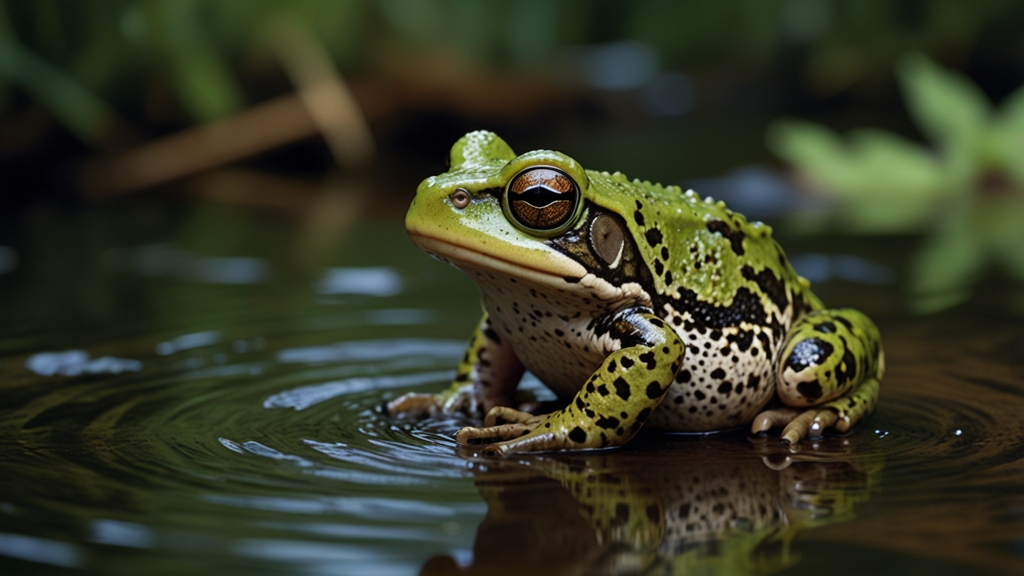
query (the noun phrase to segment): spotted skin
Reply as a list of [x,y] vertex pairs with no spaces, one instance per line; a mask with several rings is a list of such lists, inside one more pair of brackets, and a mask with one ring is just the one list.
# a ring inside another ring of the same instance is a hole
[[[464,443],[494,443],[483,451],[499,455],[519,451],[598,448],[625,443],[643,423],[667,431],[714,431],[749,425],[755,433],[784,425],[783,440],[795,441],[826,428],[847,429],[875,406],[883,358],[878,331],[864,315],[852,310],[827,310],[791,266],[766,224],[749,221],[715,201],[675,187],[630,180],[620,173],[587,171],[565,154],[541,149],[518,156],[501,139],[489,132],[471,132],[452,147],[450,171],[422,182],[405,221],[412,240],[425,251],[464,270],[480,287],[486,316],[452,388],[438,396],[429,413],[509,407],[522,369],[529,370],[568,405],[545,421],[502,411],[503,423],[461,431],[457,438]],[[516,200],[535,204],[511,212],[503,201],[508,186],[524,173],[532,176]],[[545,203],[567,178],[578,187],[579,194]],[[547,232],[535,229],[570,212],[574,219]],[[404,397],[392,402],[391,414],[412,414]],[[634,341],[637,334],[654,334],[662,345]],[[629,397],[616,397],[612,386],[620,380]],[[776,397],[785,407],[765,410]]]
[[[495,443],[487,448],[488,455],[503,455],[508,452],[600,448],[621,445],[634,436],[661,401],[678,368],[678,359],[683,353],[683,345],[676,333],[654,314],[640,310],[626,310],[612,316],[606,329],[612,338],[620,342],[620,347],[606,357],[567,406],[540,421],[526,434],[511,440]],[[495,439],[492,428],[460,431],[459,440],[468,443],[492,443]]]
[[884,358],[880,346],[880,335],[874,324],[864,314],[852,309],[816,311],[800,319],[787,333],[777,370],[778,387],[777,392],[781,400],[790,407],[810,406],[833,400],[847,393],[868,378],[881,379],[884,368]]

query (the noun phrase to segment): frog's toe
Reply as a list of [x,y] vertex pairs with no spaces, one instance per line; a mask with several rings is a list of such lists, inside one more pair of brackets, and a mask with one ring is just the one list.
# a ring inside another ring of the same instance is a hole
[[787,407],[767,410],[760,413],[754,420],[750,431],[754,434],[766,432],[772,428],[785,426],[799,416],[800,411],[796,409]]
[[420,393],[407,393],[387,403],[385,407],[387,414],[392,417],[415,419],[427,417],[435,411],[437,406],[437,400],[433,395]]
[[833,428],[840,432],[846,432],[849,427],[848,421],[840,418],[833,409],[817,407],[802,411],[792,408],[783,408],[767,410],[758,415],[753,422],[751,430],[755,434],[767,431],[771,428],[785,426],[781,435],[781,442],[788,444],[794,444],[806,438],[814,438],[822,436],[826,429]]
[[466,427],[459,430],[455,436],[457,443],[465,445],[474,445],[489,444],[516,439],[527,434],[537,426],[521,423],[510,423],[479,428],[475,427]]
[[783,430],[781,437],[781,441],[786,444],[794,444],[805,438],[812,436],[821,436],[825,427],[823,426],[819,416],[826,412],[816,408],[804,411],[790,421]]
[[546,418],[546,415],[537,416],[526,412],[503,406],[498,406],[491,409],[487,414],[484,421],[484,427],[490,427],[508,424],[524,424],[531,425],[531,429],[534,428]]

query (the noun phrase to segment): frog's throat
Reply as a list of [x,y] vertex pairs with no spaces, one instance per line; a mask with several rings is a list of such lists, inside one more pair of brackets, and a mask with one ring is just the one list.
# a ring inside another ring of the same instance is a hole
[[636,304],[651,307],[650,297],[636,282],[617,287],[587,271],[581,264],[559,253],[551,252],[538,262],[546,265],[547,269],[540,269],[471,248],[411,231],[409,236],[419,248],[439,259],[461,268],[471,268],[495,273],[539,286],[571,293],[576,292],[585,293],[597,300],[605,302],[619,301],[625,304]]

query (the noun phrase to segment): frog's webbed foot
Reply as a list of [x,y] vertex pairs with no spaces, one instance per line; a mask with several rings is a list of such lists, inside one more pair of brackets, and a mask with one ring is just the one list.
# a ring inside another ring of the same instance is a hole
[[455,436],[457,442],[464,445],[473,445],[490,444],[517,439],[529,433],[546,420],[547,415],[536,416],[507,407],[495,407],[490,410],[485,419],[483,427],[464,427]]
[[827,428],[835,424],[838,418],[836,414],[830,410],[815,408],[803,411],[791,408],[781,408],[764,411],[756,417],[752,426],[752,433],[766,432],[773,427],[785,426],[781,436],[781,441],[786,444],[794,444],[805,438],[820,437]]
[[774,427],[785,426],[781,436],[782,443],[790,444],[796,443],[805,438],[814,438],[822,436],[826,430],[831,428],[841,433],[847,432],[854,424],[869,413],[877,400],[880,384],[877,379],[872,378],[863,382],[856,388],[836,400],[804,410],[790,407],[777,408],[764,411],[755,418],[751,430],[755,434],[765,432]]

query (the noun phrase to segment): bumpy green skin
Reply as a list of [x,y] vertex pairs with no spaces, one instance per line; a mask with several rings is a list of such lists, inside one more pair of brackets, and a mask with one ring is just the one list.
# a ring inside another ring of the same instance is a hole
[[[671,431],[711,431],[753,423],[755,431],[789,423],[783,437],[792,442],[829,426],[844,430],[874,407],[882,365],[881,337],[869,319],[854,310],[825,311],[805,280],[795,273],[766,225],[748,220],[709,198],[703,201],[694,192],[628,179],[620,173],[587,171],[565,154],[542,150],[516,156],[504,141],[488,131],[465,135],[452,147],[449,172],[423,181],[405,219],[411,238],[424,250],[463,269],[480,287],[486,314],[451,390],[439,396],[431,413],[459,411],[475,414],[509,404],[524,366],[570,404],[545,419],[511,415],[507,409],[488,419],[488,427],[463,429],[459,442],[491,444],[484,453],[501,454],[513,451],[599,448],[625,443],[644,422]],[[557,168],[577,182],[584,204],[577,221],[558,235],[540,237],[516,227],[501,209],[506,184],[523,169],[538,165]],[[392,414],[415,413],[405,396],[388,405]],[[809,410],[763,410],[775,398],[790,407],[816,407]],[[471,202],[457,206],[451,199],[456,190],[466,191]]]

